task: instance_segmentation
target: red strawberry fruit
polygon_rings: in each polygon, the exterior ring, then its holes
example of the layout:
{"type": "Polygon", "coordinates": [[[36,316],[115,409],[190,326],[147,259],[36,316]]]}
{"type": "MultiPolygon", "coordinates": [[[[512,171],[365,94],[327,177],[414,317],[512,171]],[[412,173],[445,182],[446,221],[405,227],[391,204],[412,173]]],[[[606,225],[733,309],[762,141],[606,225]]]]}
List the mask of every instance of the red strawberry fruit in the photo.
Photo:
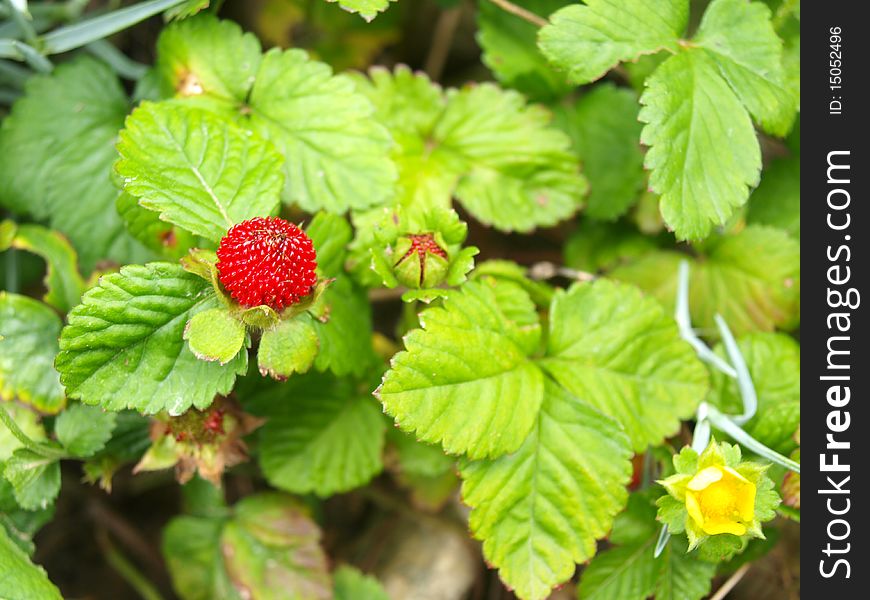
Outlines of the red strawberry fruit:
{"type": "Polygon", "coordinates": [[[311,239],[297,226],[277,217],[257,217],[238,224],[231,228],[221,241],[217,253],[218,259],[217,266],[220,281],[235,300],[245,307],[266,305],[277,311],[297,303],[304,297],[310,294],[316,282],[316,254],[311,239]]]}

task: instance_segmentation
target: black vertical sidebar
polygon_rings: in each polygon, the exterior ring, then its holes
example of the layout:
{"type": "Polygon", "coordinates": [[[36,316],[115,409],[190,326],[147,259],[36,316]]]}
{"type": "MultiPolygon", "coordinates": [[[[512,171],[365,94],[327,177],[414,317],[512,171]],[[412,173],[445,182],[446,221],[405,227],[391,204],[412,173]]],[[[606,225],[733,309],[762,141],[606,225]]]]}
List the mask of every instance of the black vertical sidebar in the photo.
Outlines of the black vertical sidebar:
{"type": "Polygon", "coordinates": [[[803,288],[801,330],[802,365],[801,488],[801,585],[804,598],[860,599],[870,597],[870,542],[867,525],[870,510],[870,385],[870,332],[867,327],[870,293],[866,283],[870,260],[867,241],[870,236],[870,163],[868,113],[870,105],[867,82],[870,30],[865,3],[850,0],[804,2],[801,34],[802,96],[801,108],[802,266],[803,288]]]}

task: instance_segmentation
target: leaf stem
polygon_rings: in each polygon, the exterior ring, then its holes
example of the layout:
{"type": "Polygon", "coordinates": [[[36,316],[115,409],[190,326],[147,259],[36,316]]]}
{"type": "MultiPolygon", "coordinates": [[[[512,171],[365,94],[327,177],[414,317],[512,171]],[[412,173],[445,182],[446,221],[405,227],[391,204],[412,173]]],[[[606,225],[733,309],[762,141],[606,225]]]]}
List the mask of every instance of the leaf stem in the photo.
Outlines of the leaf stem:
{"type": "Polygon", "coordinates": [[[717,314],[715,319],[727,353],[736,373],[737,382],[744,408],[742,415],[730,417],[736,424],[741,425],[747,422],[756,415],[758,403],[757,394],[750,374],[744,358],[730,329],[723,318],[717,314]]]}
{"type": "Polygon", "coordinates": [[[47,34],[42,38],[46,54],[59,54],[83,46],[123,30],[184,1],[185,0],[149,0],[112,12],[78,22],[74,24],[59,28],[47,34]]]}
{"type": "Polygon", "coordinates": [[[0,403],[0,419],[13,436],[26,448],[46,458],[58,459],[64,457],[64,453],[34,441],[25,433],[21,429],[3,405],[0,403]]]}
{"type": "Polygon", "coordinates": [[[37,35],[30,18],[21,11],[9,0],[2,0],[7,7],[10,18],[15,23],[25,40],[30,44],[37,44],[37,35]]]}
{"type": "Polygon", "coordinates": [[[746,432],[730,418],[719,411],[715,407],[705,404],[707,412],[707,417],[712,425],[730,436],[741,445],[751,450],[757,454],[773,462],[800,474],[800,464],[776,452],[751,436],[746,432]]]}
{"type": "Polygon", "coordinates": [[[675,318],[681,335],[695,350],[701,360],[706,362],[732,378],[738,378],[737,371],[709,348],[696,334],[692,327],[689,306],[689,266],[688,261],[684,260],[680,263],[678,275],[678,286],[676,303],[675,318]]]}
{"type": "Polygon", "coordinates": [[[152,582],[147,579],[112,543],[104,530],[100,530],[95,536],[107,562],[139,595],[144,600],[164,600],[162,596],[152,582]]]}
{"type": "Polygon", "coordinates": [[[542,27],[548,24],[547,20],[507,0],[488,0],[507,12],[516,16],[538,27],[542,27]]]}
{"type": "Polygon", "coordinates": [[[137,81],[142,78],[147,71],[148,67],[129,58],[111,43],[103,39],[89,43],[85,47],[86,50],[109,65],[118,75],[128,80],[137,81]]]}

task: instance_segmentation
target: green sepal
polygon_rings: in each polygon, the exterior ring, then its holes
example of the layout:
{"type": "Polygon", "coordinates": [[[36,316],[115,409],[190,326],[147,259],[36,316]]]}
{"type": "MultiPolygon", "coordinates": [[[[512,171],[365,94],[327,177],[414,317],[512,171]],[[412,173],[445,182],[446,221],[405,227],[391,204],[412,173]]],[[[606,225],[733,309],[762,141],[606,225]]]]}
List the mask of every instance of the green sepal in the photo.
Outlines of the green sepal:
{"type": "Polygon", "coordinates": [[[218,361],[222,366],[235,357],[245,344],[246,338],[246,330],[244,324],[236,318],[226,308],[213,308],[196,314],[188,322],[184,330],[183,338],[188,341],[191,350],[199,359],[209,361],[218,361]]]}
{"type": "Polygon", "coordinates": [[[275,327],[264,332],[261,339],[258,351],[258,362],[260,374],[279,380],[283,380],[295,373],[305,373],[310,369],[319,350],[319,338],[308,314],[302,314],[290,319],[282,321],[275,327]]]}
{"type": "Polygon", "coordinates": [[[183,256],[179,261],[184,270],[200,277],[211,283],[217,297],[227,306],[232,306],[233,302],[226,290],[220,282],[219,275],[216,265],[218,259],[216,253],[212,250],[197,248],[192,248],[187,255],[183,256]]]}

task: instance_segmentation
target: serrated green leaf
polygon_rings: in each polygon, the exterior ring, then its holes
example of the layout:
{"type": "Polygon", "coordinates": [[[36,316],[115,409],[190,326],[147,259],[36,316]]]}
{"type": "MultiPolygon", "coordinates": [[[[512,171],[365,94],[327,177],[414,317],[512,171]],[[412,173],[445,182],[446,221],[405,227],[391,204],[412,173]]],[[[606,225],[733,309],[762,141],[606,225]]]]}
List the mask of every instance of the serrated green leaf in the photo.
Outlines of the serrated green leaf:
{"type": "Polygon", "coordinates": [[[197,244],[198,238],[189,232],[168,222],[160,220],[160,213],[141,207],[137,198],[129,194],[123,192],[117,197],[116,208],[129,234],[154,253],[167,259],[178,260],[197,244]]]}
{"type": "Polygon", "coordinates": [[[244,100],[250,92],[261,58],[261,46],[255,35],[243,32],[240,26],[235,22],[217,19],[210,15],[202,15],[171,24],[162,30],[157,42],[156,74],[163,97],[181,96],[195,103],[225,103],[227,110],[231,110],[234,102],[244,100]]]}
{"type": "Polygon", "coordinates": [[[117,414],[103,411],[97,407],[75,404],[70,406],[59,415],[55,422],[54,432],[57,439],[67,452],[76,457],[83,458],[91,456],[104,448],[111,437],[114,430],[117,414]]]}
{"type": "Polygon", "coordinates": [[[681,339],[675,323],[652,298],[644,298],[637,288],[605,280],[592,283],[576,284],[566,292],[557,292],[551,306],[548,351],[541,364],[552,376],[582,401],[602,411],[624,426],[635,451],[642,451],[649,445],[656,445],[679,429],[680,419],[689,418],[708,391],[706,370],[689,345],[681,339]]]}
{"type": "Polygon", "coordinates": [[[347,252],[347,247],[353,236],[352,228],[345,218],[324,212],[319,212],[305,229],[306,234],[311,238],[316,252],[317,272],[322,277],[334,277],[343,271],[344,263],[347,252]]]}
{"type": "Polygon", "coordinates": [[[571,81],[582,84],[597,80],[616,64],[666,49],[675,51],[688,22],[690,3],[686,0],[661,0],[654,2],[639,0],[585,0],[585,3],[568,6],[552,15],[549,24],[540,30],[538,43],[545,56],[556,66],[566,71],[571,81]]]}
{"type": "Polygon", "coordinates": [[[759,185],[750,195],[747,222],[751,224],[767,225],[781,229],[800,241],[800,156],[773,161],[764,171],[759,185]]]}
{"type": "Polygon", "coordinates": [[[550,380],[545,385],[545,397],[531,433],[515,453],[494,460],[467,462],[460,469],[463,499],[471,508],[470,527],[475,537],[482,540],[484,557],[498,569],[501,578],[523,600],[538,600],[548,597],[553,587],[569,579],[574,573],[575,565],[590,558],[596,551],[595,540],[609,532],[613,517],[623,506],[627,498],[625,487],[631,473],[629,441],[615,422],[581,402],[550,380]]]}
{"type": "Polygon", "coordinates": [[[273,329],[268,330],[263,333],[258,350],[258,362],[260,373],[265,376],[269,375],[276,379],[285,379],[295,373],[306,373],[312,365],[319,350],[319,342],[316,330],[309,315],[305,313],[294,318],[282,321],[273,329]]]}
{"type": "Polygon", "coordinates": [[[301,50],[275,51],[265,53],[250,96],[252,112],[248,126],[271,140],[284,155],[287,184],[285,197],[308,211],[322,209],[340,214],[351,208],[363,208],[384,203],[395,179],[395,170],[387,155],[391,142],[387,131],[371,118],[373,110],[370,103],[357,93],[351,80],[342,75],[334,76],[327,65],[310,59],[301,50]]]}
{"type": "MultiPolygon", "coordinates": [[[[537,46],[536,42],[538,27],[508,12],[491,1],[478,2],[477,23],[478,27],[477,40],[483,52],[481,59],[503,85],[516,89],[534,99],[554,99],[566,95],[572,88],[565,75],[552,68],[537,46]]],[[[544,18],[568,4],[570,0],[520,0],[516,4],[544,18]]]]}
{"type": "Polygon", "coordinates": [[[183,270],[182,266],[166,263],[152,263],[143,266],[133,265],[101,278],[99,285],[86,293],[81,304],[70,313],[68,323],[61,333],[60,350],[56,363],[69,396],[114,411],[130,407],[149,415],[164,410],[177,416],[192,406],[202,409],[210,405],[216,394],[226,394],[231,390],[237,374],[246,373],[247,353],[242,351],[227,365],[202,361],[196,358],[182,338],[185,325],[196,313],[215,307],[218,303],[208,282],[183,270]]]}
{"type": "Polygon", "coordinates": [[[118,193],[109,176],[115,157],[114,142],[129,108],[129,102],[119,81],[110,68],[103,63],[87,57],[81,57],[62,65],[49,74],[29,78],[24,95],[14,106],[11,114],[3,120],[0,138],[0,204],[14,212],[48,220],[52,227],[66,235],[78,251],[83,271],[90,272],[99,259],[109,259],[122,263],[147,260],[149,252],[126,233],[114,206],[118,193]]]}
{"type": "Polygon", "coordinates": [[[385,11],[389,6],[389,2],[395,2],[398,0],[326,0],[329,2],[337,2],[343,9],[353,13],[357,13],[367,21],[371,21],[376,17],[378,13],[385,11]]]}
{"type": "MultiPolygon", "coordinates": [[[[718,337],[713,315],[720,313],[736,336],[753,331],[771,331],[775,328],[791,328],[800,318],[800,245],[783,232],[769,227],[751,226],[737,234],[714,238],[705,247],[702,259],[690,260],[690,287],[689,302],[693,324],[707,336],[718,337]]],[[[674,307],[678,266],[687,256],[676,252],[663,251],[648,254],[628,265],[616,269],[610,274],[615,278],[634,283],[660,300],[670,313],[674,307]]]]}
{"type": "Polygon", "coordinates": [[[448,151],[456,153],[466,161],[467,171],[458,181],[455,194],[461,204],[481,222],[505,231],[529,232],[537,226],[551,226],[573,214],[581,205],[588,186],[585,178],[578,173],[577,159],[569,150],[570,141],[563,133],[549,126],[550,114],[539,106],[525,104],[525,100],[515,92],[501,90],[490,83],[449,92],[447,106],[432,134],[448,151]],[[482,105],[489,108],[483,113],[479,110],[482,105]]]}
{"type": "Polygon", "coordinates": [[[661,196],[661,211],[665,221],[679,239],[699,239],[707,236],[715,225],[722,225],[730,218],[736,208],[745,203],[750,189],[758,184],[761,165],[761,155],[753,126],[748,113],[732,90],[720,75],[711,59],[701,51],[681,51],[662,63],[648,80],[641,101],[640,120],[646,123],[640,141],[650,147],[646,155],[645,166],[650,171],[649,186],[661,196]]]}
{"type": "Polygon", "coordinates": [[[337,569],[333,575],[334,585],[334,600],[389,600],[389,597],[377,579],[371,576],[367,576],[356,569],[348,566],[342,566],[337,569]]]}
{"type": "Polygon", "coordinates": [[[639,543],[615,547],[597,555],[583,572],[578,591],[578,600],[644,600],[653,595],[656,588],[658,564],[653,555],[658,532],[639,543]]]}
{"type": "Polygon", "coordinates": [[[642,127],[638,120],[637,95],[629,89],[616,87],[610,84],[602,84],[595,87],[572,105],[556,107],[556,121],[570,136],[590,183],[590,192],[584,214],[595,219],[613,220],[625,213],[638,198],[646,180],[643,168],[643,155],[638,141],[642,127]]]}
{"type": "Polygon", "coordinates": [[[296,493],[313,493],[325,497],[364,485],[382,469],[385,424],[376,404],[364,393],[359,393],[349,382],[324,375],[296,376],[276,387],[274,393],[261,396],[245,407],[253,413],[268,419],[259,432],[259,461],[267,479],[274,487],[296,493]]]}
{"type": "Polygon", "coordinates": [[[315,359],[315,368],[319,371],[330,371],[338,376],[363,374],[372,363],[373,358],[372,339],[372,309],[364,290],[356,285],[348,276],[341,275],[326,290],[322,297],[323,315],[312,320],[319,342],[319,351],[315,359]]]}
{"type": "Polygon", "coordinates": [[[282,158],[268,143],[207,112],[176,104],[147,102],[140,105],[127,119],[117,147],[122,158],[115,165],[116,172],[123,178],[125,191],[138,198],[143,207],[160,212],[161,218],[213,241],[219,241],[233,225],[253,217],[273,214],[277,209],[283,180],[280,168],[282,158]]]}
{"type": "Polygon", "coordinates": [[[224,308],[214,308],[197,313],[192,317],[185,327],[183,334],[183,338],[188,341],[190,349],[199,359],[209,361],[218,361],[222,366],[234,358],[245,345],[246,337],[245,324],[224,308]]]}
{"type": "Polygon", "coordinates": [[[43,509],[54,502],[59,492],[61,484],[60,464],[56,458],[50,458],[27,448],[18,448],[5,463],[3,474],[4,478],[13,486],[15,500],[21,508],[28,510],[43,509]]]}
{"type": "Polygon", "coordinates": [[[799,97],[788,84],[783,66],[782,42],[772,26],[770,9],[762,3],[739,0],[713,0],[706,9],[698,31],[692,41],[706,50],[712,57],[722,75],[752,115],[765,131],[774,135],[783,136],[788,133],[795,118],[799,97]]]}
{"type": "MultiPolygon", "coordinates": [[[[788,454],[797,446],[792,437],[800,424],[800,346],[792,337],[778,333],[751,333],[739,339],[738,346],[747,364],[758,399],[757,414],[742,426],[750,435],[781,454],[788,454]]],[[[743,402],[735,380],[715,371],[712,378],[713,390],[710,401],[727,413],[740,415],[743,411],[743,402]]],[[[720,344],[715,350],[721,355],[726,355],[720,344]]]]}
{"type": "Polygon", "coordinates": [[[712,579],[716,572],[716,565],[701,559],[695,554],[687,554],[687,543],[681,538],[671,540],[660,559],[661,563],[655,596],[656,600],[699,600],[707,596],[710,592],[712,579]]]}
{"type": "Polygon", "coordinates": [[[10,538],[3,527],[0,527],[0,570],[4,575],[0,581],[0,596],[7,600],[62,600],[62,596],[56,587],[52,584],[43,568],[33,564],[25,553],[10,538]]]}
{"type": "Polygon", "coordinates": [[[274,49],[261,56],[259,43],[252,35],[242,33],[238,26],[204,14],[166,27],[158,44],[164,93],[190,104],[212,110],[271,141],[284,158],[285,183],[283,195],[284,202],[297,203],[310,213],[320,209],[341,213],[351,208],[365,208],[383,203],[391,193],[396,171],[388,157],[391,141],[385,129],[371,118],[373,108],[344,75],[334,75],[328,65],[310,59],[304,51],[296,49],[282,51],[274,49]]]}
{"type": "Polygon", "coordinates": [[[64,314],[78,303],[85,288],[85,284],[78,270],[77,257],[75,251],[61,234],[36,225],[23,224],[16,227],[14,236],[10,243],[11,247],[31,252],[40,256],[46,261],[47,272],[44,281],[46,293],[42,300],[64,314]]]}
{"type": "Polygon", "coordinates": [[[370,81],[358,77],[357,86],[377,105],[376,117],[390,129],[397,142],[393,155],[400,172],[396,203],[406,206],[449,207],[452,195],[480,221],[506,231],[532,231],[535,227],[552,225],[574,213],[580,207],[587,188],[586,180],[578,171],[577,159],[569,149],[570,141],[565,134],[550,126],[550,114],[540,106],[530,105],[516,92],[502,90],[493,84],[482,84],[444,93],[424,75],[412,73],[405,68],[397,68],[393,75],[381,69],[372,69],[370,81]],[[479,106],[487,106],[488,110],[482,113],[479,106]]]}
{"type": "Polygon", "coordinates": [[[329,600],[331,596],[331,583],[327,568],[326,556],[320,546],[320,531],[303,505],[289,496],[272,493],[246,497],[234,507],[235,518],[226,523],[221,536],[221,546],[226,570],[235,587],[244,596],[265,600],[329,600]]]}
{"type": "Polygon", "coordinates": [[[534,306],[526,293],[514,285],[486,280],[480,282],[469,282],[445,299],[443,306],[428,309],[419,315],[423,328],[411,332],[404,338],[406,350],[395,355],[381,385],[376,393],[387,411],[404,431],[413,432],[423,441],[440,444],[450,454],[467,454],[473,458],[494,457],[517,450],[534,425],[535,417],[543,397],[543,373],[526,357],[536,347],[540,336],[540,327],[534,306]]]}
{"type": "Polygon", "coordinates": [[[64,391],[60,384],[59,376],[53,365],[58,349],[57,340],[63,324],[55,312],[46,305],[27,297],[2,291],[0,295],[0,397],[5,400],[18,399],[33,406],[42,412],[57,413],[65,404],[64,391]]]}

